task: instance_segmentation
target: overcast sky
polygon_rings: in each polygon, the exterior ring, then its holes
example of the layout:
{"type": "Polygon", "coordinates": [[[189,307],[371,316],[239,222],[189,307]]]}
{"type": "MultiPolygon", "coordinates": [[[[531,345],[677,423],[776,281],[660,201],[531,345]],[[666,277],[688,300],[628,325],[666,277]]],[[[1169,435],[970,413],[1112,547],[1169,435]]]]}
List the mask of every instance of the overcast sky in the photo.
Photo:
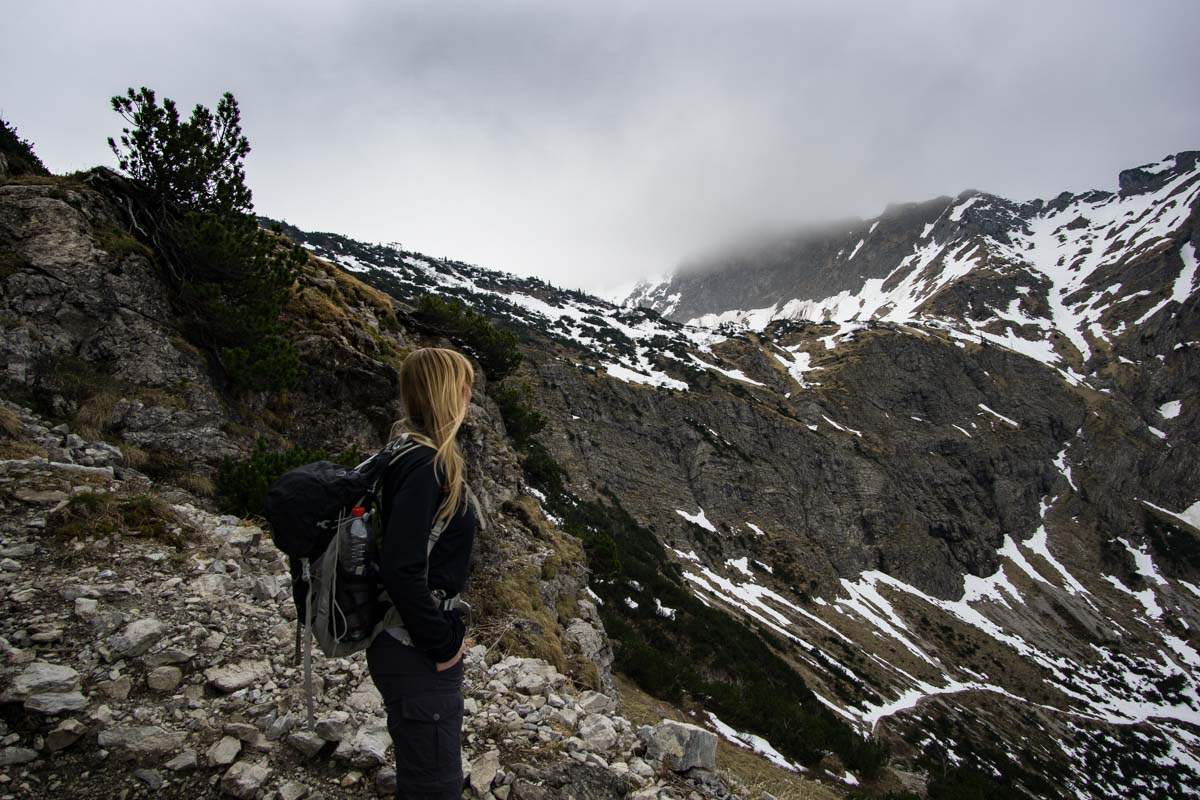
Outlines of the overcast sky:
{"type": "Polygon", "coordinates": [[[837,2],[452,2],[61,2],[9,3],[0,58],[0,112],[57,173],[115,161],[104,140],[122,127],[108,98],[143,84],[189,108],[198,102],[213,107],[225,89],[236,94],[253,151],[245,163],[257,211],[309,229],[344,233],[603,293],[671,268],[744,233],[848,216],[874,217],[885,205],[978,188],[1020,200],[1091,188],[1115,188],[1117,171],[1185,149],[1200,149],[1200,3],[1195,0],[1105,0],[837,2]]]}

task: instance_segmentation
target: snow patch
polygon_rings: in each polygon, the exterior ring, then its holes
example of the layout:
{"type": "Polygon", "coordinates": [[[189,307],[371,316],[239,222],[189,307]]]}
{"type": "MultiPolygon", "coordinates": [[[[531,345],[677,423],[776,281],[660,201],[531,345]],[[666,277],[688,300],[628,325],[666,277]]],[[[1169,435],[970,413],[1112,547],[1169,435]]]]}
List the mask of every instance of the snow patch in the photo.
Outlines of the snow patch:
{"type": "Polygon", "coordinates": [[[705,511],[702,507],[697,514],[692,515],[682,510],[676,509],[676,513],[690,522],[714,533],[718,532],[711,522],[707,519],[705,511]]]}

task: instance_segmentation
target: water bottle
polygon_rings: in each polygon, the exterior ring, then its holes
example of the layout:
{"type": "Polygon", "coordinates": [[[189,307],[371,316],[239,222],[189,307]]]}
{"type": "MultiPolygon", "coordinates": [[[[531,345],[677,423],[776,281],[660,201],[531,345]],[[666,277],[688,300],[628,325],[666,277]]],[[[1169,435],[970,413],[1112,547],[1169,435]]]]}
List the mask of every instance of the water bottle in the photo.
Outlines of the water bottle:
{"type": "Polygon", "coordinates": [[[349,525],[345,529],[345,537],[341,544],[344,555],[339,559],[345,575],[357,577],[362,577],[366,575],[367,569],[367,554],[370,534],[367,522],[366,508],[357,506],[351,509],[351,517],[349,525]]]}
{"type": "Polygon", "coordinates": [[[342,551],[339,557],[339,570],[342,574],[341,582],[345,591],[343,595],[345,607],[341,610],[345,617],[344,641],[360,641],[370,634],[372,627],[373,608],[372,599],[373,577],[368,573],[367,558],[370,535],[365,507],[353,507],[349,524],[344,527],[344,537],[340,544],[342,551]]]}

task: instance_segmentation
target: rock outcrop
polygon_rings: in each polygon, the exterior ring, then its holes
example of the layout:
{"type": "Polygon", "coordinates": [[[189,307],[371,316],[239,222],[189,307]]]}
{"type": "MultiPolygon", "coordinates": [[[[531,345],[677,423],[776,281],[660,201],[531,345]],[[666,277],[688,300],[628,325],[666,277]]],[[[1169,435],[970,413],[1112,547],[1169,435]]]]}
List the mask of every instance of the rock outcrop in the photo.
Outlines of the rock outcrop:
{"type": "MultiPolygon", "coordinates": [[[[313,731],[305,729],[301,670],[291,662],[295,616],[285,560],[259,528],[246,521],[205,511],[194,503],[161,504],[178,526],[178,535],[146,536],[119,526],[67,533],[55,525],[61,509],[92,494],[120,498],[154,485],[130,468],[81,468],[69,462],[0,459],[0,550],[8,565],[0,574],[1,708],[24,708],[0,720],[0,791],[18,796],[94,797],[101,796],[192,797],[212,791],[236,798],[360,797],[364,789],[387,796],[395,782],[382,703],[367,673],[364,658],[316,659],[317,722],[313,731]]],[[[712,758],[673,770],[649,752],[610,694],[584,687],[543,659],[501,654],[482,641],[466,651],[464,761],[468,798],[550,798],[568,784],[582,796],[612,796],[612,791],[644,798],[733,797],[738,789],[714,777],[712,758]]],[[[35,442],[52,431],[29,410],[5,405],[35,442]]],[[[581,617],[570,624],[577,637],[592,643],[604,633],[582,633],[595,624],[581,617]]],[[[85,441],[75,452],[88,452],[96,443],[85,441]]]]}

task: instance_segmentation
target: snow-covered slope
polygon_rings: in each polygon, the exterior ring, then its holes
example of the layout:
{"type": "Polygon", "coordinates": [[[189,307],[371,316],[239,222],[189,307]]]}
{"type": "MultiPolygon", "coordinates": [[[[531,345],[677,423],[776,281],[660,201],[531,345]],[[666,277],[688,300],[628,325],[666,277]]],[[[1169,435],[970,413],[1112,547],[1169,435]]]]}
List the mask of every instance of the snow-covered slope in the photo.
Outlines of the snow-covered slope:
{"type": "Polygon", "coordinates": [[[1194,233],[1200,185],[1200,152],[1186,152],[1121,173],[1120,193],[1096,191],[1019,204],[980,192],[967,192],[954,199],[923,204],[923,214],[887,212],[879,218],[722,259],[655,285],[641,285],[626,304],[652,308],[667,316],[707,327],[729,322],[759,330],[774,320],[925,322],[950,326],[956,331],[1012,349],[1056,367],[1083,374],[1095,367],[1097,355],[1114,347],[1116,338],[1161,314],[1180,314],[1197,288],[1197,245],[1194,233]],[[837,292],[818,294],[810,290],[818,273],[841,284],[837,292]]]}

